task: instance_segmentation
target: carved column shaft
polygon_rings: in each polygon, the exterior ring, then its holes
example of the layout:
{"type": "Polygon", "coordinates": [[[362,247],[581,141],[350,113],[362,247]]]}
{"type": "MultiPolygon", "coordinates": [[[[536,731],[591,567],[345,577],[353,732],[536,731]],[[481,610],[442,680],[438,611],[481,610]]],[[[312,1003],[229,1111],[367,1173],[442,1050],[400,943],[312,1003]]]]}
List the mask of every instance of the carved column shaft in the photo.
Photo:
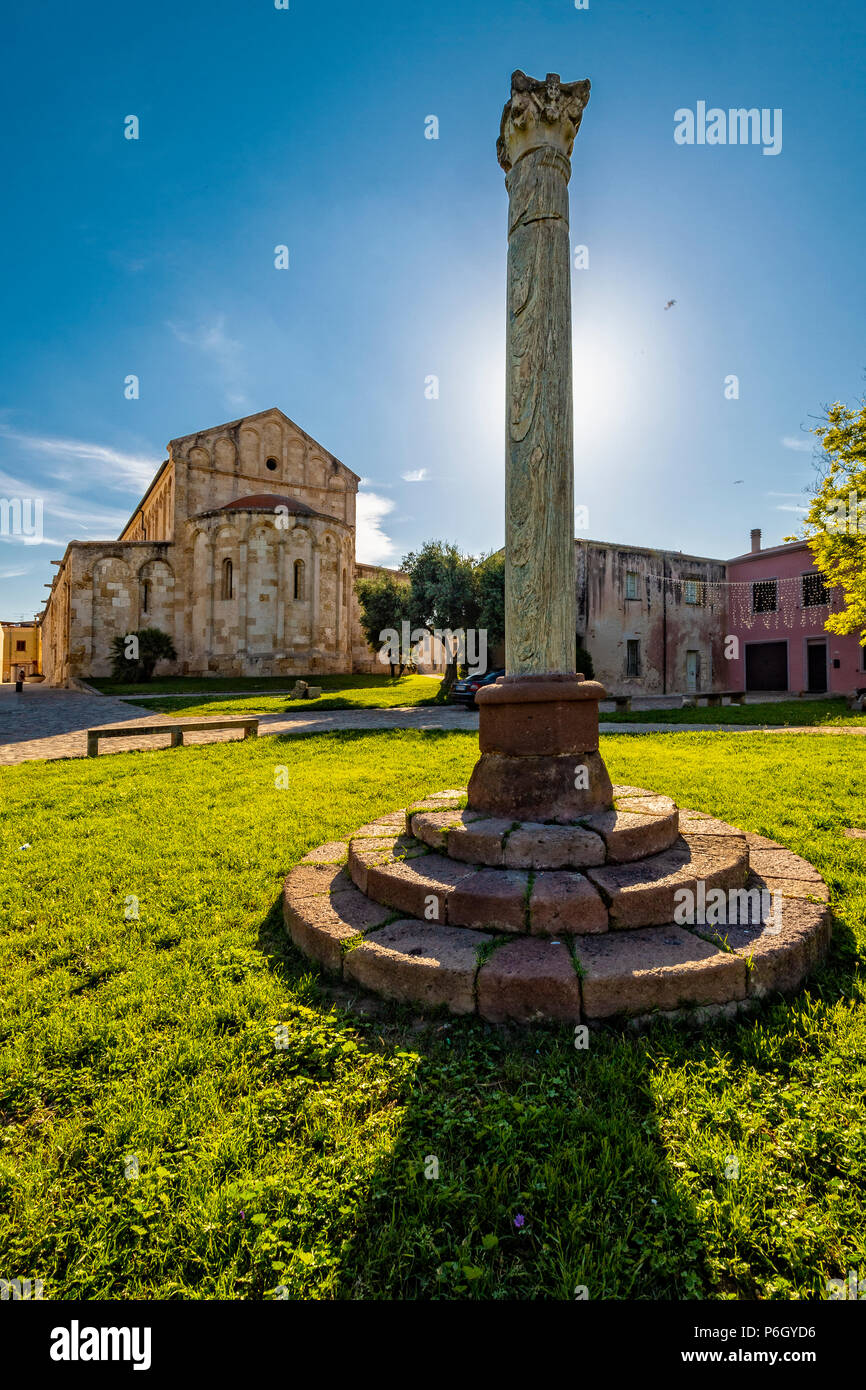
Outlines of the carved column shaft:
{"type": "Polygon", "coordinates": [[[589,82],[562,84],[554,73],[541,83],[518,72],[512,78],[512,97],[503,114],[498,150],[509,196],[508,267],[505,572],[506,666],[508,675],[574,674],[576,615],[574,553],[573,420],[572,388],[570,258],[568,206],[569,157],[589,93],[589,82]]]}

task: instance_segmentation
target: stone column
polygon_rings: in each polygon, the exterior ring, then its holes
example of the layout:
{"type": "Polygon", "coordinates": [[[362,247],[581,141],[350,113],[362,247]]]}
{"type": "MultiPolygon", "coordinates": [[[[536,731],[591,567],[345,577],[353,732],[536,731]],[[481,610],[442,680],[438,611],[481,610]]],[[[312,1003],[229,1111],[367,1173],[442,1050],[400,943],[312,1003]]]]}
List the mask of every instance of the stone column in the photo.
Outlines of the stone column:
{"type": "Polygon", "coordinates": [[[497,151],[509,197],[508,233],[505,536],[506,677],[478,693],[481,756],[469,784],[469,806],[498,816],[566,822],[611,805],[611,784],[598,751],[598,702],[605,690],[575,672],[576,610],[574,543],[573,431],[568,185],[572,147],[589,97],[589,81],[562,84],[555,73],[540,82],[519,71],[513,74],[511,98],[503,112],[497,151]]]}
{"type": "Polygon", "coordinates": [[[512,96],[503,113],[497,152],[509,194],[506,369],[506,666],[508,674],[574,674],[576,611],[574,559],[573,417],[571,331],[571,272],[568,204],[569,158],[589,95],[589,81],[561,85],[554,73],[542,83],[517,72],[512,77],[512,96]]]}

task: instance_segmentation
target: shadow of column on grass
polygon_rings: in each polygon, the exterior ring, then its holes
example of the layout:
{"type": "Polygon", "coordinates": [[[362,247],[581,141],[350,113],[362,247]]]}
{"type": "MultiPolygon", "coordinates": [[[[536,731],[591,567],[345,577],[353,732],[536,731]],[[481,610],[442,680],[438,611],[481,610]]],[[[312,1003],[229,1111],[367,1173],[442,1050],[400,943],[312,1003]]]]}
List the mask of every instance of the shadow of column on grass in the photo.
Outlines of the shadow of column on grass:
{"type": "MultiPolygon", "coordinates": [[[[503,1027],[383,1002],[350,985],[319,976],[292,946],[283,928],[279,901],[262,924],[260,946],[291,994],[301,985],[309,1007],[356,1046],[358,1059],[375,1058],[394,1070],[394,1084],[378,1101],[385,1112],[399,1113],[399,1126],[353,1191],[335,1190],[330,1208],[343,1235],[331,1296],[353,1299],[673,1299],[766,1297],[779,1278],[809,1297],[821,1297],[830,1255],[818,1240],[806,1254],[785,1234],[787,1193],[812,1182],[811,1200],[825,1207],[823,1181],[833,1181],[819,1128],[814,1146],[780,1154],[773,1116],[775,1090],[807,1094],[809,1063],[833,1065],[829,1055],[834,1013],[862,999],[857,943],[844,922],[837,922],[831,959],[793,1000],[765,1000],[755,1018],[698,1030],[663,1023],[640,1035],[612,1028],[590,1033],[587,1048],[577,1048],[572,1028],[548,1025],[503,1027]]],[[[374,1100],[364,1122],[375,1121],[374,1100]]]]}
{"type": "Polygon", "coordinates": [[[572,1028],[552,1026],[503,1027],[383,1002],[347,985],[316,976],[285,935],[279,901],[261,925],[260,946],[292,997],[301,986],[304,999],[357,1046],[359,1060],[374,1056],[394,1072],[394,1084],[380,1100],[384,1111],[401,1113],[393,1141],[367,1169],[360,1189],[334,1192],[331,1208],[335,1227],[346,1229],[345,1206],[351,1205],[350,1234],[342,1241],[335,1296],[354,1299],[503,1298],[686,1298],[703,1296],[706,1280],[701,1242],[691,1204],[677,1186],[660,1137],[651,1086],[651,1065],[641,1041],[611,1032],[590,1033],[587,1048],[577,1048],[572,1028]]]}

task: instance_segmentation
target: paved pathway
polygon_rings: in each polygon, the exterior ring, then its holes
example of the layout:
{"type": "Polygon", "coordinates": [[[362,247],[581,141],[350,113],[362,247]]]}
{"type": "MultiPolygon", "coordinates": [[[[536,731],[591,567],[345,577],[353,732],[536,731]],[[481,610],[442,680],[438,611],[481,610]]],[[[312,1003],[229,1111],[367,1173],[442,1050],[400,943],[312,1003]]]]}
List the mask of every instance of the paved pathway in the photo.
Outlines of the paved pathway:
{"type": "MultiPolygon", "coordinates": [[[[87,728],[128,726],[132,732],[140,725],[171,724],[173,716],[150,711],[125,700],[33,684],[16,696],[13,685],[0,685],[0,764],[13,764],[28,760],[82,757],[86,755],[86,732],[87,728]]],[[[410,729],[429,730],[478,730],[478,713],[460,708],[398,707],[389,709],[331,710],[296,710],[260,715],[259,734],[293,734],[350,730],[410,729]]],[[[808,733],[866,735],[866,726],[812,726],[792,728],[721,724],[663,723],[602,723],[602,735],[691,732],[764,733],[808,733]]],[[[110,740],[100,746],[100,757],[123,751],[168,746],[168,736],[131,735],[127,738],[110,740]]],[[[188,734],[185,742],[206,743],[240,738],[239,732],[214,730],[188,734]]]]}

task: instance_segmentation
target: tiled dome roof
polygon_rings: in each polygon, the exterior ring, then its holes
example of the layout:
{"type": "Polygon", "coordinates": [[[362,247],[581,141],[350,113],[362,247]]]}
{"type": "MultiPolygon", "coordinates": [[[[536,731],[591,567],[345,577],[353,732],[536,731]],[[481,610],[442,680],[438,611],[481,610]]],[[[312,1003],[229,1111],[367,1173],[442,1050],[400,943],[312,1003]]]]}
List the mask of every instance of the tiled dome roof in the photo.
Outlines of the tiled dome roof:
{"type": "Polygon", "coordinates": [[[278,506],[285,507],[289,513],[301,514],[314,516],[319,514],[312,507],[296,498],[288,496],[273,494],[255,494],[236,499],[217,509],[222,511],[229,510],[255,510],[274,509],[278,506]]]}

